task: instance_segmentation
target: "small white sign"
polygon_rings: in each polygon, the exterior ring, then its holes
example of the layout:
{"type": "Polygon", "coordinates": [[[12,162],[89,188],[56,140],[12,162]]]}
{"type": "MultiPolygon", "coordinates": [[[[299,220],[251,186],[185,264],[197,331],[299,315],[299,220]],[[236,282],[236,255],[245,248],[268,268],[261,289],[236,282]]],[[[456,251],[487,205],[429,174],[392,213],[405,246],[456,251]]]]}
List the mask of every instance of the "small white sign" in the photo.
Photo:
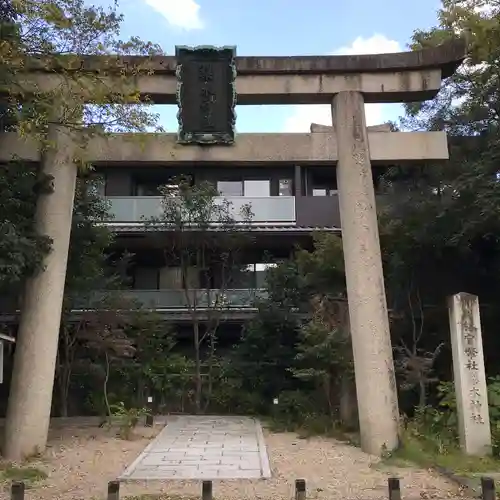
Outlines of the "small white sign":
{"type": "Polygon", "coordinates": [[[147,399],[148,403],[152,403],[153,401],[153,397],[149,396],[148,397],[147,399]]]}
{"type": "Polygon", "coordinates": [[[278,402],[278,398],[274,398],[273,400],[273,404],[276,405],[278,405],[279,401],[278,402]]]}

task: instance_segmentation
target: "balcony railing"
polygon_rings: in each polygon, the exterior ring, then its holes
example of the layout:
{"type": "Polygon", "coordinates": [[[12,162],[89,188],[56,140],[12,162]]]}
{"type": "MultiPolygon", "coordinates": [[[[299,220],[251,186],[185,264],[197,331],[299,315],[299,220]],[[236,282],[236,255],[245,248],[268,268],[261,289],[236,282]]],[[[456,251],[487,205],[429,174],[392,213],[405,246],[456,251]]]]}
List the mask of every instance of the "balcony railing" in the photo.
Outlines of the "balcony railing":
{"type": "MultiPolygon", "coordinates": [[[[215,203],[223,203],[226,199],[230,204],[230,213],[237,223],[245,220],[243,208],[248,205],[252,213],[251,218],[251,223],[264,223],[295,224],[296,219],[295,208],[295,198],[290,196],[250,197],[236,196],[232,197],[215,197],[215,203]]],[[[142,222],[161,215],[162,211],[161,203],[162,197],[148,196],[130,196],[128,197],[107,197],[110,206],[109,210],[114,222],[142,222]]]]}
{"type": "Polygon", "coordinates": [[[119,297],[123,298],[124,305],[127,300],[135,302],[151,309],[191,309],[195,307],[201,309],[219,309],[223,310],[234,309],[242,309],[254,307],[255,301],[260,298],[265,298],[266,294],[265,290],[259,289],[230,289],[223,291],[217,289],[207,290],[190,290],[187,299],[185,290],[169,289],[162,289],[158,290],[127,290],[119,292],[96,292],[95,297],[87,304],[77,304],[79,308],[96,308],[100,302],[99,298],[103,298],[103,303],[105,303],[104,297],[108,294],[115,296],[113,301],[114,307],[120,308],[120,302],[119,297]]]}

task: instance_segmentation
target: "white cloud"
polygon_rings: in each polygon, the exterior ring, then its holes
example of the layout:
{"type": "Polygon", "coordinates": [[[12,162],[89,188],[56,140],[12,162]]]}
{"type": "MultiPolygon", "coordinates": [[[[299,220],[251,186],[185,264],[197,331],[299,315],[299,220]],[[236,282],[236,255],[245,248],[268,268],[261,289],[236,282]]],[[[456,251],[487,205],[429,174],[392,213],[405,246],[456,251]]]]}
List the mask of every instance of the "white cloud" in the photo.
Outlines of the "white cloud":
{"type": "MultiPolygon", "coordinates": [[[[294,106],[293,114],[285,121],[283,132],[309,132],[311,123],[317,123],[327,125],[332,125],[331,108],[329,105],[302,105],[298,106],[294,106]]],[[[398,52],[402,50],[399,42],[389,39],[383,35],[376,34],[369,38],[357,37],[350,46],[340,48],[333,53],[343,55],[372,54],[398,52]]],[[[367,104],[365,108],[367,125],[375,125],[384,122],[384,107],[391,106],[386,104],[367,104]]]]}
{"type": "Polygon", "coordinates": [[[200,16],[200,5],[194,0],[145,0],[145,2],[163,16],[171,26],[187,30],[203,29],[203,22],[200,16]]]}

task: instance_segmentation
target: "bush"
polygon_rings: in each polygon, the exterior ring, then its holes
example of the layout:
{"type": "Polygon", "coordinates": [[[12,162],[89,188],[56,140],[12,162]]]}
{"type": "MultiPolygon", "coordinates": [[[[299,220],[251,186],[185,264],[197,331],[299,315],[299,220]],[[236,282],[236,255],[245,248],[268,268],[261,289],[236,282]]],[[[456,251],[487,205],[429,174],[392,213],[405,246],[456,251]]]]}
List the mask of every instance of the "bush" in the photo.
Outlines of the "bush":
{"type": "MultiPolygon", "coordinates": [[[[417,409],[414,417],[406,428],[412,436],[421,440],[431,451],[442,454],[458,447],[458,421],[454,382],[441,382],[438,387],[439,401],[437,408],[427,407],[417,409]]],[[[488,398],[492,440],[492,451],[494,456],[500,457],[500,377],[493,377],[488,380],[488,398]]]]}
{"type": "Polygon", "coordinates": [[[282,425],[289,430],[301,425],[312,415],[316,414],[316,409],[315,404],[310,395],[298,390],[294,391],[284,391],[279,394],[278,399],[278,404],[274,406],[272,418],[278,423],[282,425]]]}
{"type": "Polygon", "coordinates": [[[121,438],[127,440],[131,439],[133,431],[141,419],[142,418],[151,414],[146,408],[127,408],[122,401],[120,403],[110,406],[111,414],[109,421],[109,425],[113,425],[115,422],[119,427],[119,434],[121,438]]]}

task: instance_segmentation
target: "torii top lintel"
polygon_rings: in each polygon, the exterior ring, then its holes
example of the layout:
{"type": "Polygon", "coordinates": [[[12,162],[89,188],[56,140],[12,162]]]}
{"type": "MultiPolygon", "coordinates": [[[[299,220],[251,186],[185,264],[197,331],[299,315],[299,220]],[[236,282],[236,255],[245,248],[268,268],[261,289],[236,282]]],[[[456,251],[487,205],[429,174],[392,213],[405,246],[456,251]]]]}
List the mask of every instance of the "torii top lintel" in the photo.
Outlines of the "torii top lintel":
{"type": "MultiPolygon", "coordinates": [[[[356,90],[364,93],[366,102],[405,102],[432,98],[439,90],[442,78],[450,77],[466,57],[466,45],[463,39],[458,38],[435,47],[422,50],[396,53],[356,55],[235,57],[237,74],[236,85],[238,104],[307,104],[330,103],[332,95],[343,90],[356,90]]],[[[26,66],[31,75],[36,74],[38,79],[49,72],[53,75],[62,67],[110,75],[125,70],[134,73],[135,68],[140,68],[140,74],[135,76],[135,84],[139,93],[159,104],[175,104],[176,81],[175,76],[177,62],[174,56],[64,56],[49,60],[31,59],[26,66]]]]}

